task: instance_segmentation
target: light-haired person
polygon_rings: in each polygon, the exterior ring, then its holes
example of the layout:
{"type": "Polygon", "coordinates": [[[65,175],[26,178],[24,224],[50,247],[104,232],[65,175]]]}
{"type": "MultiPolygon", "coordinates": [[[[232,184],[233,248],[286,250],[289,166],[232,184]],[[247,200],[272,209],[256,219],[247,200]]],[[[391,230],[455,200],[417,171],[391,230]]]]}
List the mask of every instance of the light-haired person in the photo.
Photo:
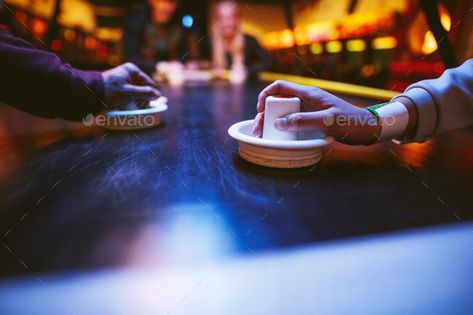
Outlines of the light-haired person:
{"type": "Polygon", "coordinates": [[[224,0],[213,4],[212,14],[211,39],[212,60],[214,71],[217,76],[227,70],[229,71],[229,80],[236,83],[240,83],[248,79],[255,79],[260,71],[268,70],[272,65],[272,57],[258,42],[254,37],[244,33],[241,27],[242,19],[240,8],[236,1],[228,0],[224,0]]]}

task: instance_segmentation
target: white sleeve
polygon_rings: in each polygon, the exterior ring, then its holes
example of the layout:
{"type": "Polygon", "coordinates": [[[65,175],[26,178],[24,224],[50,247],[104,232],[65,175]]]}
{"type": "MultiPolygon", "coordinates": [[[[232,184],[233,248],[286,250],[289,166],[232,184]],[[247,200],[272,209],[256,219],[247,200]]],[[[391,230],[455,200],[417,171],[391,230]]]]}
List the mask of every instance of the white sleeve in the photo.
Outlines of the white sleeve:
{"type": "Polygon", "coordinates": [[[393,102],[400,96],[408,97],[415,104],[418,115],[417,125],[415,135],[412,139],[400,139],[402,140],[423,142],[434,134],[449,131],[469,126],[473,126],[473,59],[469,59],[460,66],[456,68],[447,70],[437,79],[421,81],[408,87],[404,93],[394,98],[393,102]]]}

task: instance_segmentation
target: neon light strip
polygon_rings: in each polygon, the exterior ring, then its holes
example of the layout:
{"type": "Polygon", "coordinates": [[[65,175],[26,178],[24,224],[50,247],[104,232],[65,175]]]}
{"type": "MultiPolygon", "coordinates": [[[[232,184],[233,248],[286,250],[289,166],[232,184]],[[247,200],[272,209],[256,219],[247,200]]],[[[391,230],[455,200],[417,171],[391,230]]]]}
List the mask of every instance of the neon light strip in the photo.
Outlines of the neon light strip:
{"type": "Polygon", "coordinates": [[[369,98],[379,100],[389,100],[400,94],[398,92],[382,89],[374,88],[352,84],[340,82],[318,79],[299,76],[284,74],[269,72],[263,72],[259,74],[260,79],[264,81],[269,81],[284,80],[299,84],[313,86],[333,92],[338,93],[369,98]]]}

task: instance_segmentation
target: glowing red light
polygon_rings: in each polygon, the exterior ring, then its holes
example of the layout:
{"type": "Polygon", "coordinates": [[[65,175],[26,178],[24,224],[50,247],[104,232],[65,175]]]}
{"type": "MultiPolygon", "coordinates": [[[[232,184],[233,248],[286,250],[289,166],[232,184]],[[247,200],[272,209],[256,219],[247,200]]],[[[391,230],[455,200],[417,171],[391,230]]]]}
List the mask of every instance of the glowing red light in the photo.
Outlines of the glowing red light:
{"type": "Polygon", "coordinates": [[[26,23],[27,19],[27,16],[25,12],[23,11],[20,11],[16,12],[16,20],[18,20],[20,22],[26,23]]]}
{"type": "Polygon", "coordinates": [[[47,24],[43,21],[39,19],[34,19],[32,26],[33,32],[36,36],[40,37],[44,35],[47,29],[47,24]]]}
{"type": "Polygon", "coordinates": [[[62,50],[63,46],[63,44],[60,40],[56,39],[52,41],[51,46],[52,50],[54,51],[58,51],[62,50]]]}

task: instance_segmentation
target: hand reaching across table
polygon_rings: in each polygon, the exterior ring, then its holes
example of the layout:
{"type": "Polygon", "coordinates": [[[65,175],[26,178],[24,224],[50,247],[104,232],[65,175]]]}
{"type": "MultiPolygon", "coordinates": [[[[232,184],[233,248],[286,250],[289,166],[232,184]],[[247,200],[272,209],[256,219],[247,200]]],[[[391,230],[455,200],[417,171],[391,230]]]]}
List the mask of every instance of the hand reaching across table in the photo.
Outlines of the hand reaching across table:
{"type": "Polygon", "coordinates": [[[37,49],[30,44],[0,29],[0,68],[2,72],[0,79],[0,101],[24,111],[41,117],[59,117],[70,120],[80,120],[90,114],[94,115],[106,109],[121,108],[125,107],[132,103],[142,104],[158,98],[160,94],[154,85],[154,81],[145,74],[133,64],[127,63],[102,73],[97,71],[84,71],[71,67],[68,63],[63,63],[57,55],[37,49]]]}
{"type": "Polygon", "coordinates": [[[161,94],[155,87],[155,82],[135,65],[131,63],[126,63],[122,65],[106,71],[101,74],[104,82],[104,88],[105,92],[104,99],[106,105],[112,107],[124,107],[133,102],[136,102],[142,104],[157,99],[161,94]]]}
{"type": "Polygon", "coordinates": [[[437,79],[425,80],[412,84],[401,94],[393,98],[390,102],[364,108],[357,107],[327,92],[314,87],[304,86],[282,81],[277,81],[266,88],[259,95],[257,107],[258,114],[255,119],[253,131],[256,136],[261,136],[262,130],[266,97],[273,95],[298,96],[302,103],[302,112],[286,116],[276,120],[275,127],[281,130],[295,131],[308,130],[319,130],[343,143],[352,144],[366,144],[395,139],[405,142],[417,141],[422,142],[436,134],[473,126],[473,59],[469,59],[457,68],[448,69],[437,79]]]}
{"type": "Polygon", "coordinates": [[[301,99],[302,112],[289,115],[276,120],[275,125],[277,129],[291,131],[318,130],[344,143],[357,144],[367,144],[375,141],[377,136],[380,132],[380,127],[377,123],[376,118],[370,111],[353,105],[329,93],[318,88],[300,85],[284,81],[277,81],[266,88],[259,94],[257,108],[258,113],[256,117],[253,132],[256,136],[261,137],[262,133],[265,105],[265,99],[270,95],[296,96],[301,99]],[[346,123],[340,125],[341,117],[345,118],[346,123]],[[357,121],[364,122],[363,124],[356,123],[357,121]]]}

